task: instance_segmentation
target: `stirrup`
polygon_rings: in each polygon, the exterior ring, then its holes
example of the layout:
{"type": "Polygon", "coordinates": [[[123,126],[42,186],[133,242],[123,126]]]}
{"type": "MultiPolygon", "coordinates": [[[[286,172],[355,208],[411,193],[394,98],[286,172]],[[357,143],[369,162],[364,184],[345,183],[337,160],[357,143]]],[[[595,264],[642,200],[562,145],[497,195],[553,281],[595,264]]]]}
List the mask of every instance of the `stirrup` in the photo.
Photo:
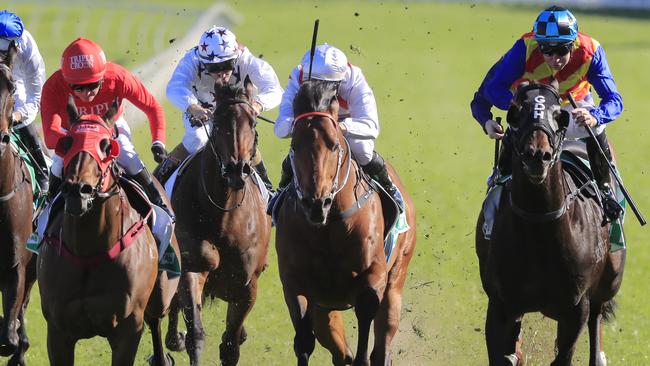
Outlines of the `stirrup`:
{"type": "Polygon", "coordinates": [[[605,184],[601,190],[602,194],[602,203],[603,209],[607,222],[613,222],[619,219],[623,211],[623,207],[618,203],[614,196],[613,192],[611,188],[608,184],[605,184]]]}

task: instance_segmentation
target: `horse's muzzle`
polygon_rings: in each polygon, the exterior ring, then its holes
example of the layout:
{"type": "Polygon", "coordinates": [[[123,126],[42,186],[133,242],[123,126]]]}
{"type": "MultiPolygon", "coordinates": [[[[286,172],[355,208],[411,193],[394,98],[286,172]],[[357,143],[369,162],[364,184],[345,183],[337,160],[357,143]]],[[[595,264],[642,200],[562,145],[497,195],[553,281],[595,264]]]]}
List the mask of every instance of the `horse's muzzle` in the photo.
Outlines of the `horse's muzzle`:
{"type": "Polygon", "coordinates": [[[522,154],[522,158],[524,171],[531,183],[536,184],[540,184],[545,180],[550,168],[552,165],[552,155],[550,152],[539,149],[537,150],[529,149],[522,154]]]}
{"type": "Polygon", "coordinates": [[[245,180],[252,174],[252,167],[250,163],[246,161],[238,161],[236,162],[230,162],[223,167],[222,172],[222,177],[226,180],[228,187],[237,190],[243,189],[245,184],[245,180]]]}
{"type": "Polygon", "coordinates": [[[61,193],[65,198],[65,208],[66,212],[74,216],[81,216],[88,212],[92,207],[93,200],[96,192],[95,188],[89,184],[76,182],[78,183],[65,182],[61,188],[61,193]]]}
{"type": "Polygon", "coordinates": [[[304,212],[309,222],[313,224],[318,226],[326,224],[327,218],[333,202],[333,199],[329,197],[316,199],[309,197],[303,197],[300,202],[304,212]]]}

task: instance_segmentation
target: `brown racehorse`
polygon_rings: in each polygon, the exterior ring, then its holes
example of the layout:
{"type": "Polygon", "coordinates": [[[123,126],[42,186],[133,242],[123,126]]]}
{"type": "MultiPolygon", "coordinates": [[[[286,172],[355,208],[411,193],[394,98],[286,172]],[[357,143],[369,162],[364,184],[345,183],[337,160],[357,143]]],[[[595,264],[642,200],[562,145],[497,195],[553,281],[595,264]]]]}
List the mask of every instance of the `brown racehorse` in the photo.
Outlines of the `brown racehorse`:
{"type": "MultiPolygon", "coordinates": [[[[188,331],[185,341],[186,348],[192,365],[198,365],[205,341],[205,336],[200,315],[204,297],[219,298],[228,302],[226,325],[220,346],[220,356],[222,365],[236,365],[239,359],[240,345],[246,338],[243,322],[256,301],[258,279],[266,265],[271,223],[265,212],[266,202],[259,193],[259,187],[253,182],[251,162],[256,154],[257,135],[255,115],[251,105],[252,85],[248,83],[243,87],[228,85],[214,88],[219,107],[215,110],[212,122],[213,130],[209,137],[208,144],[190,163],[176,182],[172,199],[173,207],[178,217],[176,232],[181,248],[183,267],[179,295],[188,331]]],[[[178,336],[174,319],[170,319],[168,339],[178,336]]]]}
{"type": "Polygon", "coordinates": [[[7,365],[25,365],[24,354],[29,346],[25,327],[24,314],[29,298],[31,288],[36,279],[35,260],[25,246],[32,231],[32,204],[33,194],[29,172],[26,165],[10,145],[11,121],[14,103],[13,96],[15,87],[12,77],[11,67],[16,54],[16,47],[11,45],[6,56],[0,63],[0,286],[2,290],[4,319],[0,318],[0,356],[12,356],[7,365]]]}
{"type": "MultiPolygon", "coordinates": [[[[57,146],[57,154],[64,157],[64,177],[61,189],[65,209],[53,215],[38,257],[38,278],[44,316],[47,321],[47,336],[48,354],[51,365],[74,365],[74,351],[77,340],[98,335],[107,338],[112,350],[112,366],[133,365],[145,320],[151,328],[154,348],[153,364],[168,366],[173,364],[171,357],[163,353],[160,331],[160,319],[168,309],[178,283],[178,278],[171,280],[164,272],[159,275],[156,242],[147,224],[148,214],[144,217],[132,207],[119,181],[114,159],[119,152],[119,145],[113,138],[112,118],[117,110],[116,102],[103,118],[95,115],[78,116],[73,104],[69,104],[68,111],[72,126],[68,135],[60,140],[57,146]]],[[[172,238],[172,244],[179,255],[177,244],[172,238]]]]}
{"type": "Polygon", "coordinates": [[[396,246],[387,264],[384,249],[384,219],[379,195],[373,189],[357,163],[351,157],[351,151],[337,122],[338,108],[336,85],[314,81],[304,82],[294,100],[294,113],[296,117],[291,143],[294,180],[277,215],[276,245],[279,269],[286,302],[295,331],[294,348],[299,365],[307,365],[317,339],[332,355],[334,365],[371,365],[391,365],[390,346],[399,324],[403,290],[409,262],[413,254],[416,238],[415,207],[393,168],[388,166],[393,181],[403,193],[409,230],[399,236],[396,246]],[[354,306],[358,324],[358,345],[355,359],[347,344],[340,311],[354,306]],[[375,341],[373,350],[368,360],[368,347],[370,327],[373,320],[375,341]]]}
{"type": "Polygon", "coordinates": [[[482,235],[483,213],[479,216],[476,234],[476,248],[483,287],[489,298],[486,322],[486,340],[490,365],[510,365],[519,363],[517,343],[523,314],[538,311],[558,322],[554,366],[570,365],[579,335],[584,325],[588,323],[590,340],[590,366],[603,366],[605,361],[601,346],[601,320],[613,313],[613,298],[621,284],[625,259],[625,249],[609,253],[609,225],[601,226],[602,212],[598,204],[584,193],[584,186],[578,187],[563,169],[559,156],[569,120],[568,112],[561,110],[559,97],[555,88],[546,85],[532,84],[520,88],[515,97],[515,104],[508,113],[508,123],[512,132],[513,170],[511,183],[505,187],[489,241],[482,235]]]}

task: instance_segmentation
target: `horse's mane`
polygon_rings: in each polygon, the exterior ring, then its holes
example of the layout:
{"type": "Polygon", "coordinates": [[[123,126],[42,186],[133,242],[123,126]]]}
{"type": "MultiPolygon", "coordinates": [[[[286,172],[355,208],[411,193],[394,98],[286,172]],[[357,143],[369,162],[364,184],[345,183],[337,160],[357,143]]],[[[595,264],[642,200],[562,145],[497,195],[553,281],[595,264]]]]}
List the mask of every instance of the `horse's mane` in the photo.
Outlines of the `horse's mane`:
{"type": "Polygon", "coordinates": [[[294,115],[307,112],[318,111],[320,112],[328,110],[332,101],[337,95],[338,83],[336,82],[317,80],[310,80],[304,82],[297,93],[293,103],[294,115]]]}
{"type": "Polygon", "coordinates": [[[246,90],[245,86],[241,83],[235,84],[226,84],[216,88],[215,91],[219,96],[219,98],[223,100],[234,99],[246,99],[246,90]]]}

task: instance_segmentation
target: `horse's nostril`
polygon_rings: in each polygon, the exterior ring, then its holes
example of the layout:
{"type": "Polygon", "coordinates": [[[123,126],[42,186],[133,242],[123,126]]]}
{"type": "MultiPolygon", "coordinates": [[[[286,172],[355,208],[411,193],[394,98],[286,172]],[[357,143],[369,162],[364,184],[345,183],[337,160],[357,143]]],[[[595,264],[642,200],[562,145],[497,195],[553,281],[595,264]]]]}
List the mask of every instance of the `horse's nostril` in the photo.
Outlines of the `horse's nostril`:
{"type": "Polygon", "coordinates": [[[93,193],[93,188],[91,185],[87,184],[82,184],[79,191],[80,191],[80,194],[85,195],[89,195],[93,193]]]}
{"type": "Polygon", "coordinates": [[[552,160],[552,154],[549,152],[545,152],[542,159],[547,162],[552,160]]]}
{"type": "Polygon", "coordinates": [[[245,175],[250,175],[252,172],[252,168],[250,164],[247,163],[243,165],[242,169],[242,173],[245,175]]]}
{"type": "Polygon", "coordinates": [[[333,201],[332,198],[329,197],[325,199],[323,203],[323,207],[325,208],[329,208],[332,204],[333,201]]]}

